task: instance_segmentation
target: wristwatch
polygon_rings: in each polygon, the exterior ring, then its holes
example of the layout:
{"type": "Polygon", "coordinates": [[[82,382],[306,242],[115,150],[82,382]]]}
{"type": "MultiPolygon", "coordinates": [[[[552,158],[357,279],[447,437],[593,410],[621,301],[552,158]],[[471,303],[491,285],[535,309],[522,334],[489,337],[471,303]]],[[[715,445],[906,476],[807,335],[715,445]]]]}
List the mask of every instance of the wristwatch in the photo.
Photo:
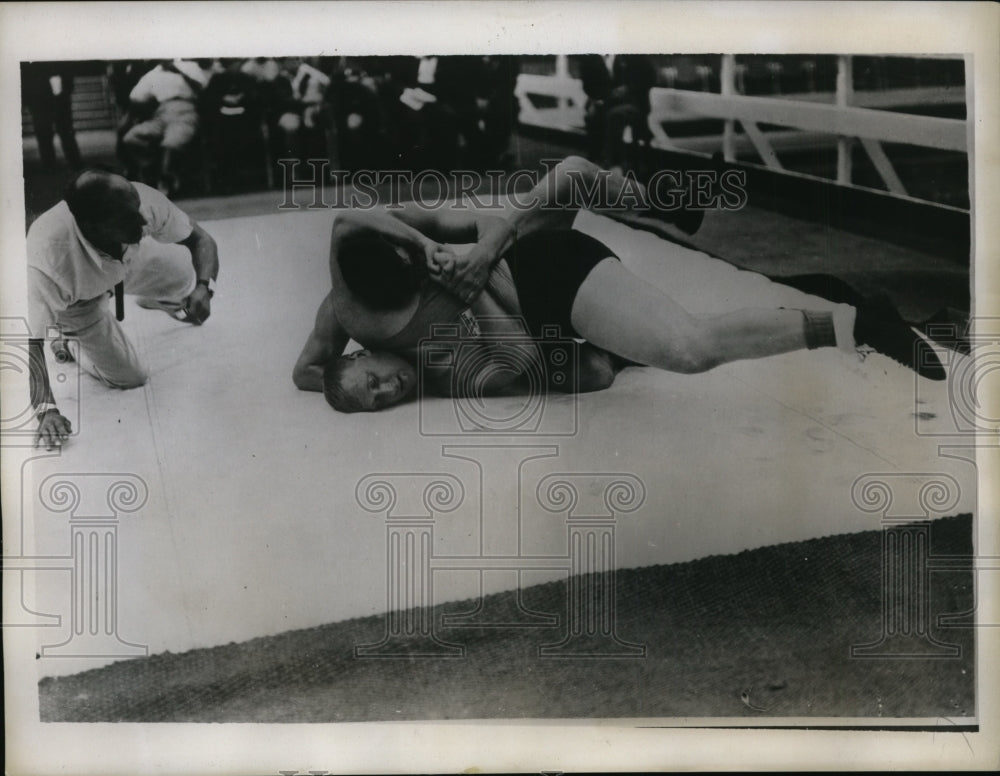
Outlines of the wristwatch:
{"type": "Polygon", "coordinates": [[[210,298],[214,297],[215,289],[215,278],[204,279],[200,278],[197,281],[196,285],[202,285],[206,287],[208,291],[210,298]]]}
{"type": "Polygon", "coordinates": [[[45,414],[50,411],[57,410],[56,404],[49,402],[42,402],[34,408],[35,417],[40,421],[45,414]]]}

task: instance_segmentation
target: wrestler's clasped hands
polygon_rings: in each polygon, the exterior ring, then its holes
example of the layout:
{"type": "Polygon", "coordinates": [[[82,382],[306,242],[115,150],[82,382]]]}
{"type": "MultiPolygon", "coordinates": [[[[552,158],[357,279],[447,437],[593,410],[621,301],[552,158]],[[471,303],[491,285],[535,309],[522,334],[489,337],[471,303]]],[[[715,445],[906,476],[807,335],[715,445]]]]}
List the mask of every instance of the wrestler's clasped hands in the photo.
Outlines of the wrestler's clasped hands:
{"type": "Polygon", "coordinates": [[[471,304],[479,295],[487,282],[493,262],[488,254],[481,246],[477,245],[464,255],[457,254],[441,246],[428,260],[428,270],[435,280],[461,299],[467,304],[471,304]]]}

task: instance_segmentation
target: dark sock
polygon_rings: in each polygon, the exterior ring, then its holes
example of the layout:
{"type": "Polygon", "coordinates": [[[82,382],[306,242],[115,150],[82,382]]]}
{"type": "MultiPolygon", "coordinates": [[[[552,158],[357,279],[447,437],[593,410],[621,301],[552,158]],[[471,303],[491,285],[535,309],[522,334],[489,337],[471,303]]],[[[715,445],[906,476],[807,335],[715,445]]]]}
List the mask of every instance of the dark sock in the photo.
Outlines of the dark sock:
{"type": "Polygon", "coordinates": [[[822,347],[832,347],[837,345],[833,321],[833,313],[828,311],[802,310],[806,345],[808,349],[816,349],[822,347]]]}

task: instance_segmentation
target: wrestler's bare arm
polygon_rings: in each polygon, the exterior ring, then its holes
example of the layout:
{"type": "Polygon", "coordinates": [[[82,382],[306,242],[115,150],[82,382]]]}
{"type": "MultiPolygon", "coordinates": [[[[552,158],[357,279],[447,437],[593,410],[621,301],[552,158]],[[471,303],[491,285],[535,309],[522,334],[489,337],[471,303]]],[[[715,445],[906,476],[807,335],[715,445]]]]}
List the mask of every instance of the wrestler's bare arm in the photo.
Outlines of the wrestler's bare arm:
{"type": "Polygon", "coordinates": [[[333,226],[330,257],[332,274],[336,279],[337,273],[333,271],[339,245],[347,236],[363,231],[378,234],[394,245],[404,248],[408,252],[422,257],[425,261],[442,247],[431,237],[400,218],[394,217],[388,210],[355,210],[347,209],[339,213],[333,226]]]}
{"type": "Polygon", "coordinates": [[[323,391],[323,370],[331,358],[342,354],[349,341],[349,336],[337,318],[331,292],[322,302],[317,312],[313,329],[304,346],[293,369],[293,380],[297,388],[308,391],[323,391]]]}
{"type": "Polygon", "coordinates": [[[505,242],[509,239],[510,225],[508,220],[495,212],[478,210],[470,206],[466,207],[452,206],[429,208],[418,202],[405,202],[400,208],[389,211],[395,218],[439,242],[459,244],[470,243],[478,243],[485,240],[495,240],[505,242]]]}
{"type": "Polygon", "coordinates": [[[514,222],[498,214],[467,207],[446,207],[429,209],[411,201],[392,213],[396,218],[437,242],[459,244],[474,243],[472,250],[461,256],[448,252],[432,254],[429,258],[428,267],[434,279],[468,304],[479,295],[496,263],[513,244],[517,233],[514,222]]]}
{"type": "Polygon", "coordinates": [[[427,208],[416,202],[407,203],[400,209],[392,212],[395,217],[435,240],[453,243],[475,243],[473,249],[464,256],[447,255],[429,262],[432,276],[450,291],[467,303],[471,303],[485,286],[491,270],[518,237],[540,230],[570,228],[580,208],[585,204],[583,193],[590,190],[600,178],[610,194],[618,196],[624,184],[624,177],[609,172],[580,157],[570,156],[560,162],[527,194],[513,198],[499,211],[477,209],[465,202],[445,207],[427,208]]]}

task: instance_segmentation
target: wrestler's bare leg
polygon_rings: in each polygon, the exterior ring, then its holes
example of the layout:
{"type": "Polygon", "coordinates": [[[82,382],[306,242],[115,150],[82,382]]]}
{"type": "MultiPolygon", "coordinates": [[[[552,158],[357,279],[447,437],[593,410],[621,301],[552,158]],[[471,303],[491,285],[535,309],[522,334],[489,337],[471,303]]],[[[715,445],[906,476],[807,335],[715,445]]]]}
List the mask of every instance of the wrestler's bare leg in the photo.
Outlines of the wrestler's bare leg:
{"type": "MultiPolygon", "coordinates": [[[[701,372],[728,361],[764,357],[807,347],[802,311],[777,309],[747,309],[721,315],[693,315],[661,291],[638,277],[613,258],[594,268],[579,289],[572,308],[571,321],[581,337],[593,345],[626,359],[676,372],[701,372]]],[[[569,228],[584,203],[580,199],[600,175],[612,202],[622,193],[623,187],[636,185],[579,157],[569,157],[554,167],[530,193],[508,204],[507,215],[515,225],[519,237],[538,230],[569,228]]],[[[852,349],[853,309],[843,305],[837,320],[846,349],[852,349]]],[[[614,379],[614,371],[609,371],[607,385],[614,379]]]]}
{"type": "MultiPolygon", "coordinates": [[[[839,304],[831,318],[828,313],[798,310],[745,309],[722,315],[692,315],[662,291],[641,280],[616,261],[608,261],[593,270],[579,290],[572,311],[572,323],[580,335],[595,345],[628,360],[681,372],[699,372],[733,360],[759,358],[804,348],[836,345],[846,352],[853,352],[858,344],[864,343],[931,379],[945,379],[945,372],[933,354],[924,352],[917,363],[914,335],[902,321],[868,305],[839,304]]],[[[580,208],[586,204],[580,198],[600,175],[610,202],[635,189],[637,182],[605,171],[581,157],[566,157],[532,190],[533,195],[508,204],[507,216],[515,225],[519,236],[541,229],[570,228],[580,208]]],[[[839,301],[858,304],[858,300],[849,295],[839,301]]]]}
{"type": "MultiPolygon", "coordinates": [[[[632,273],[617,260],[609,258],[596,266],[581,285],[571,309],[571,322],[580,335],[590,343],[630,360],[680,373],[702,372],[731,361],[766,357],[807,347],[802,311],[790,309],[745,309],[723,314],[701,315],[691,314],[669,296],[632,273]]],[[[853,350],[854,344],[851,334],[854,322],[854,309],[842,304],[834,314],[834,326],[842,349],[853,350]]]]}
{"type": "Polygon", "coordinates": [[[596,213],[612,216],[620,216],[626,213],[648,216],[650,211],[642,205],[648,201],[645,187],[633,178],[626,178],[620,172],[605,170],[583,157],[569,156],[555,166],[527,194],[512,196],[504,204],[503,215],[514,223],[519,236],[541,230],[570,228],[580,209],[587,208],[596,213]],[[615,203],[614,208],[594,206],[615,203]]]}

